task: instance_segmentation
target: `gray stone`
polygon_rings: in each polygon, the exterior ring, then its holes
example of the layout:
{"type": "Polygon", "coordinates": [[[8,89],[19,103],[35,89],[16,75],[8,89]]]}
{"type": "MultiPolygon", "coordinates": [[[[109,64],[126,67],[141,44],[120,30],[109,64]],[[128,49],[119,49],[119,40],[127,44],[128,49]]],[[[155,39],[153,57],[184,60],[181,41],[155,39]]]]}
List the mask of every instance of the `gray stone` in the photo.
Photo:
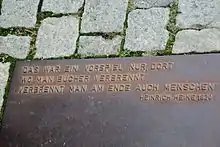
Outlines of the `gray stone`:
{"type": "Polygon", "coordinates": [[[129,0],[88,0],[86,1],[85,10],[82,19],[82,25],[81,30],[83,33],[94,32],[119,32],[123,30],[123,24],[125,20],[126,12],[128,1],[129,0]]]}
{"type": "Polygon", "coordinates": [[[147,51],[160,50],[164,50],[169,37],[169,33],[166,29],[166,24],[168,23],[169,15],[169,9],[167,8],[150,8],[152,9],[144,10],[136,10],[132,11],[129,15],[128,22],[128,26],[126,36],[125,44],[125,48],[132,51],[147,51]]]}
{"type": "Polygon", "coordinates": [[[5,89],[6,87],[9,74],[10,63],[0,63],[0,111],[3,104],[4,99],[3,98],[5,91],[5,89]]]}
{"type": "Polygon", "coordinates": [[[205,29],[200,31],[194,30],[187,30],[181,31],[177,34],[175,43],[173,49],[173,53],[178,53],[195,52],[202,52],[219,51],[220,49],[220,30],[216,29],[205,29]]]}
{"type": "Polygon", "coordinates": [[[100,36],[81,36],[79,42],[79,48],[78,52],[81,54],[86,55],[110,55],[117,54],[120,48],[120,44],[121,44],[122,37],[119,36],[115,37],[111,40],[107,39],[107,40],[103,38],[100,36]]]}
{"type": "Polygon", "coordinates": [[[85,0],[44,0],[43,2],[42,11],[51,11],[55,13],[77,13],[79,9],[83,6],[83,1],[85,0]]]}
{"type": "Polygon", "coordinates": [[[3,37],[4,36],[0,36],[0,53],[8,54],[9,55],[13,57],[22,59],[26,57],[28,54],[30,47],[31,37],[27,36],[21,36],[10,35],[3,37]]]}
{"type": "Polygon", "coordinates": [[[36,46],[37,50],[36,55],[37,58],[45,58],[56,57],[65,56],[73,54],[76,48],[76,41],[79,35],[79,24],[78,19],[73,16],[63,16],[65,17],[55,18],[48,18],[43,20],[42,24],[39,29],[36,42],[36,46]]]}
{"type": "Polygon", "coordinates": [[[38,6],[39,0],[3,0],[2,7],[2,11],[1,9],[2,14],[0,17],[0,27],[4,28],[15,27],[24,27],[29,28],[34,27],[36,22],[36,18],[38,6]]]}
{"type": "Polygon", "coordinates": [[[220,27],[220,0],[179,0],[179,11],[182,12],[178,14],[177,19],[177,25],[182,28],[192,28],[211,27],[220,27]]]}
{"type": "Polygon", "coordinates": [[[175,1],[173,0],[134,0],[134,3],[135,7],[140,8],[149,8],[156,7],[167,6],[171,4],[171,3],[175,1]]]}

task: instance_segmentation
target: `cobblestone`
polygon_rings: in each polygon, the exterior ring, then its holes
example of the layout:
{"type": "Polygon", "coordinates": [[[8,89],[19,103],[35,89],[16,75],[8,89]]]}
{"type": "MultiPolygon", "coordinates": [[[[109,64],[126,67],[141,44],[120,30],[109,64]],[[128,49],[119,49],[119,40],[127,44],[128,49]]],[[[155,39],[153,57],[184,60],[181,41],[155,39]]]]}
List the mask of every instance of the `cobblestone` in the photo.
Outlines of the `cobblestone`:
{"type": "Polygon", "coordinates": [[[220,1],[218,0],[179,0],[179,11],[182,12],[178,14],[177,19],[177,25],[182,28],[192,28],[211,27],[219,27],[220,29],[220,1]]]}
{"type": "Polygon", "coordinates": [[[0,53],[8,54],[9,55],[13,57],[22,59],[26,57],[28,54],[30,46],[31,38],[32,37],[26,36],[21,36],[10,35],[3,37],[4,36],[0,36],[0,53]]]}
{"type": "Polygon", "coordinates": [[[169,16],[168,18],[169,13],[169,9],[167,8],[150,8],[152,9],[144,10],[136,10],[132,11],[129,15],[128,22],[128,27],[126,35],[125,46],[126,49],[133,51],[145,51],[160,50],[164,50],[169,36],[169,34],[165,27],[168,22],[169,16]]]}
{"type": "Polygon", "coordinates": [[[123,30],[123,24],[125,20],[126,12],[128,1],[129,0],[87,0],[85,6],[85,10],[82,19],[82,25],[81,30],[83,33],[94,32],[119,32],[123,30]]]}
{"type": "Polygon", "coordinates": [[[5,89],[6,87],[9,74],[10,63],[0,63],[0,111],[3,104],[4,99],[3,98],[5,91],[5,89]]]}
{"type": "Polygon", "coordinates": [[[121,44],[122,37],[118,36],[113,38],[112,40],[108,39],[107,40],[103,38],[100,36],[82,36],[80,37],[79,46],[79,53],[85,55],[110,55],[117,54],[120,48],[120,44],[121,44]]]}
{"type": "Polygon", "coordinates": [[[36,18],[38,6],[39,0],[3,0],[2,7],[2,11],[1,9],[2,14],[0,17],[0,27],[4,28],[15,27],[24,27],[29,28],[34,27],[36,22],[36,18]]]}
{"type": "Polygon", "coordinates": [[[173,2],[175,0],[134,0],[134,3],[135,7],[140,8],[149,8],[156,7],[167,6],[173,2]]]}
{"type": "Polygon", "coordinates": [[[55,13],[77,13],[79,9],[83,6],[83,0],[44,0],[42,8],[42,11],[51,11],[55,13]]]}
{"type": "Polygon", "coordinates": [[[220,49],[220,30],[216,29],[205,29],[200,31],[194,30],[185,30],[178,33],[176,37],[176,41],[174,45],[173,52],[173,53],[177,53],[196,52],[204,52],[215,51],[219,51],[220,49]]]}
{"type": "Polygon", "coordinates": [[[36,44],[37,49],[36,56],[38,58],[49,58],[54,57],[67,56],[73,54],[76,48],[76,41],[79,35],[79,28],[78,23],[79,25],[78,19],[73,16],[63,16],[65,17],[57,18],[48,18],[43,21],[41,26],[38,32],[36,44]]]}

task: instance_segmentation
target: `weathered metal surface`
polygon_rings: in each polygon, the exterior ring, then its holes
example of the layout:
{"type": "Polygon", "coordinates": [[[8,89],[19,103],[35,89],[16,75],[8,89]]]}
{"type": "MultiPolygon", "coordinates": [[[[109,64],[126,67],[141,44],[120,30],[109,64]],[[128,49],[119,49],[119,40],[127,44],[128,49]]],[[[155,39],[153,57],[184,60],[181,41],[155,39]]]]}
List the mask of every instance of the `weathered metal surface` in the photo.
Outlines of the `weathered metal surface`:
{"type": "Polygon", "coordinates": [[[5,111],[3,124],[1,134],[1,145],[16,147],[37,147],[41,146],[50,147],[121,147],[214,147],[220,147],[220,91],[219,87],[220,77],[220,54],[213,54],[210,55],[172,56],[160,57],[138,58],[106,59],[64,60],[18,62],[15,69],[12,81],[10,92],[5,111]]]}

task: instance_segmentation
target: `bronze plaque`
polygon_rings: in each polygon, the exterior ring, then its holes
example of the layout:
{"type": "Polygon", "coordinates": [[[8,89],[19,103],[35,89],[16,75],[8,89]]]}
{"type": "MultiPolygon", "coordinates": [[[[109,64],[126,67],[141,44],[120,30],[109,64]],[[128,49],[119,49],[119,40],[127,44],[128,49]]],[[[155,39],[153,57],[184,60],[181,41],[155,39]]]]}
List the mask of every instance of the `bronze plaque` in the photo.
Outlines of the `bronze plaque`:
{"type": "Polygon", "coordinates": [[[220,147],[220,55],[218,54],[211,54],[207,55],[173,56],[157,57],[100,59],[68,60],[50,60],[18,62],[15,69],[8,100],[6,106],[1,134],[1,147],[5,146],[18,147],[126,147],[220,147]]]}

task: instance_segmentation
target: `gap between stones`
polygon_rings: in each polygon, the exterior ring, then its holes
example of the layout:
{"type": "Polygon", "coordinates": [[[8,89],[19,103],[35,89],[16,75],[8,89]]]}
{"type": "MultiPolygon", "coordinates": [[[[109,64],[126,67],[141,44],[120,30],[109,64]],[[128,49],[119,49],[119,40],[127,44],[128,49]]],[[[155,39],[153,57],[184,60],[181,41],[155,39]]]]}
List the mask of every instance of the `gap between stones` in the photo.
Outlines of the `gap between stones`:
{"type": "Polygon", "coordinates": [[[172,54],[172,51],[175,40],[176,34],[177,34],[179,30],[180,29],[176,27],[176,19],[178,12],[178,4],[179,0],[175,0],[170,6],[169,20],[167,25],[166,28],[169,32],[169,38],[168,40],[164,51],[160,53],[159,51],[159,54],[163,54],[168,55],[172,54]]]}
{"type": "Polygon", "coordinates": [[[78,39],[77,37],[76,44],[76,48],[74,54],[77,54],[78,52],[79,46],[79,42],[81,29],[82,17],[84,12],[85,6],[85,4],[86,0],[84,0],[83,3],[82,7],[78,10],[79,13],[78,17],[79,15],[79,29],[78,27],[79,32],[78,39]]]}
{"type": "Polygon", "coordinates": [[[155,6],[147,8],[141,8],[137,7],[134,9],[143,10],[147,10],[153,8],[170,8],[170,6],[168,5],[166,6],[155,6]]]}
{"type": "Polygon", "coordinates": [[[110,39],[110,40],[119,35],[120,36],[122,36],[122,33],[120,32],[92,32],[88,33],[80,33],[80,36],[101,36],[105,39],[110,39]]]}
{"type": "Polygon", "coordinates": [[[13,72],[15,68],[16,59],[15,59],[12,58],[8,59],[11,64],[9,70],[9,75],[5,89],[4,95],[3,98],[3,104],[1,108],[0,109],[0,132],[2,127],[3,122],[3,118],[5,109],[6,107],[7,99],[9,95],[9,92],[12,78],[13,74],[13,72]]]}
{"type": "Polygon", "coordinates": [[[121,45],[119,51],[119,56],[123,57],[127,55],[129,51],[126,51],[124,48],[125,43],[126,31],[128,27],[128,16],[131,11],[134,10],[134,0],[128,0],[128,4],[125,18],[123,30],[122,34],[122,38],[121,45]]]}
{"type": "Polygon", "coordinates": [[[0,0],[0,14],[1,16],[1,12],[3,0],[0,0]]]}

